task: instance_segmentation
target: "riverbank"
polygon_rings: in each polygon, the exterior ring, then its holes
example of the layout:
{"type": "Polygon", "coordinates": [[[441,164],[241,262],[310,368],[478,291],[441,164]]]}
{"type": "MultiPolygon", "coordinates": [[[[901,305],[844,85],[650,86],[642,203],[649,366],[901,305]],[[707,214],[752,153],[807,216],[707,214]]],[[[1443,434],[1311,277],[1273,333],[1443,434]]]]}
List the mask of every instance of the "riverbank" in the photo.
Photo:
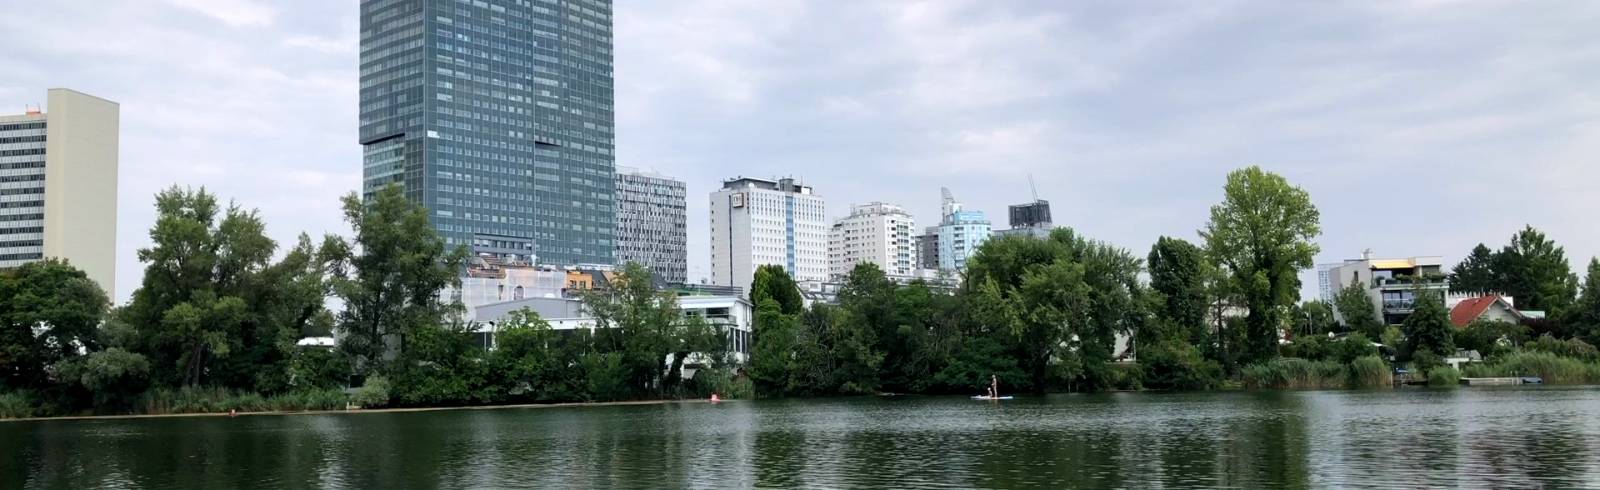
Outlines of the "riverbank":
{"type": "MultiPolygon", "coordinates": [[[[699,404],[712,403],[708,400],[693,399],[695,400],[653,400],[598,402],[571,402],[563,403],[428,407],[290,411],[258,411],[229,413],[225,412],[156,414],[101,415],[13,418],[0,418],[0,423],[35,421],[65,421],[176,418],[268,416],[395,413],[449,411],[517,409],[623,406],[636,406],[682,404],[699,404]]],[[[735,402],[740,400],[721,400],[717,403],[735,402]]]]}

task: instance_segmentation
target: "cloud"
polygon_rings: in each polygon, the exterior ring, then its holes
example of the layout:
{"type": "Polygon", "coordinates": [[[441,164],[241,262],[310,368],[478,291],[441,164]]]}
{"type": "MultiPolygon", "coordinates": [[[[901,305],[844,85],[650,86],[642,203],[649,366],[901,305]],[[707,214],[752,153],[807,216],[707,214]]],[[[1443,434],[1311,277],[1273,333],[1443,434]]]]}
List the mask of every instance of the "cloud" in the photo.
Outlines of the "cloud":
{"type": "Polygon", "coordinates": [[[170,4],[205,15],[234,27],[258,27],[272,24],[277,14],[276,10],[269,6],[252,0],[165,0],[170,4]]]}

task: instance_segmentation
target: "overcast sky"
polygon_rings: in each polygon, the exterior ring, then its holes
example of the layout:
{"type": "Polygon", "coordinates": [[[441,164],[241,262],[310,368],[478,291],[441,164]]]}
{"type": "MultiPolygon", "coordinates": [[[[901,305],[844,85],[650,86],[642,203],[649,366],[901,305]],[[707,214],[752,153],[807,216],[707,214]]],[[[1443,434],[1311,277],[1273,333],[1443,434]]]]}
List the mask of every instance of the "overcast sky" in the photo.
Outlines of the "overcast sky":
{"type": "MultiPolygon", "coordinates": [[[[1596,189],[1600,181],[1600,1],[1161,2],[951,1],[618,0],[615,7],[618,164],[658,170],[689,182],[691,279],[707,275],[706,197],[725,177],[792,175],[817,188],[837,218],[853,203],[884,201],[906,206],[923,225],[935,223],[941,185],[1004,227],[1006,205],[1029,200],[1028,175],[1054,207],[1055,221],[1144,255],[1160,234],[1196,240],[1229,170],[1254,163],[1284,175],[1311,193],[1323,216],[1320,263],[1353,257],[1368,247],[1385,256],[1442,255],[1452,264],[1479,241],[1497,247],[1526,222],[1542,229],[1566,248],[1576,268],[1600,251],[1596,189]]],[[[353,0],[0,0],[0,32],[10,33],[0,51],[0,114],[44,101],[46,88],[68,87],[121,102],[122,131],[117,300],[122,302],[141,281],[135,250],[147,245],[155,192],[169,185],[203,186],[260,212],[283,248],[299,233],[345,233],[336,199],[359,186],[360,162],[356,133],[358,1],[353,0]]]]}

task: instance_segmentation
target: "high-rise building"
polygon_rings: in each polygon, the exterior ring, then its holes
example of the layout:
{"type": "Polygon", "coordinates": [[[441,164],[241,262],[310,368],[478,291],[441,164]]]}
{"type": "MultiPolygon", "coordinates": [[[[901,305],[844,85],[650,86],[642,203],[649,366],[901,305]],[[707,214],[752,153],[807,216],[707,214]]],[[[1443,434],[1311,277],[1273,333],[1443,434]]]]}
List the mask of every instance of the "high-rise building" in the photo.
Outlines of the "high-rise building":
{"type": "Polygon", "coordinates": [[[1012,229],[1039,228],[1049,229],[1052,225],[1052,220],[1049,201],[1037,199],[1030,203],[1011,205],[1009,209],[1009,224],[1012,229]]]}
{"type": "Polygon", "coordinates": [[[616,258],[618,265],[632,262],[647,266],[659,280],[671,284],[683,284],[687,283],[686,183],[664,175],[620,167],[616,176],[617,229],[616,234],[616,258]]]}
{"type": "Polygon", "coordinates": [[[926,228],[924,234],[917,236],[918,260],[918,268],[937,271],[940,267],[939,242],[939,226],[931,226],[926,228]]]}
{"type": "Polygon", "coordinates": [[[828,273],[827,248],[829,228],[825,215],[825,202],[811,187],[798,184],[792,179],[768,180],[748,178],[738,178],[724,182],[723,187],[710,195],[710,224],[711,284],[738,287],[747,294],[757,267],[763,265],[780,265],[797,281],[826,281],[828,273]]]}
{"type": "Polygon", "coordinates": [[[427,206],[435,226],[450,245],[470,245],[475,253],[549,264],[612,264],[615,250],[612,4],[610,0],[361,0],[360,139],[364,153],[364,192],[369,195],[390,184],[402,185],[408,197],[427,206]]]}
{"type": "Polygon", "coordinates": [[[949,189],[945,188],[942,192],[942,204],[941,208],[943,216],[939,229],[939,268],[948,271],[960,271],[965,269],[967,260],[991,235],[991,225],[982,211],[966,211],[962,209],[962,204],[954,199],[949,189]]]}
{"type": "Polygon", "coordinates": [[[108,294],[115,294],[115,248],[117,205],[120,107],[117,103],[67,89],[49,89],[46,110],[30,110],[23,114],[0,116],[0,268],[9,268],[46,258],[63,259],[84,272],[108,294]]]}
{"type": "Polygon", "coordinates": [[[914,218],[897,205],[876,202],[868,204],[853,206],[850,215],[835,222],[831,231],[828,244],[829,275],[836,280],[849,274],[859,263],[875,263],[890,277],[905,280],[913,276],[917,267],[917,244],[912,234],[914,218]]]}

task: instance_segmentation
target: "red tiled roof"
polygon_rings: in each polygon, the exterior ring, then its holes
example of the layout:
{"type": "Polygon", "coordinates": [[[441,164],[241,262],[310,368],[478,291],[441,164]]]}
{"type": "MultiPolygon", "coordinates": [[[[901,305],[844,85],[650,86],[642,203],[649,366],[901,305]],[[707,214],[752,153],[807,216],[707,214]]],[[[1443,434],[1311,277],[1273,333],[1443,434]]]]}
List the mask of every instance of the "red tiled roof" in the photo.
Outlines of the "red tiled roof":
{"type": "Polygon", "coordinates": [[[1500,300],[1499,296],[1491,295],[1464,300],[1457,304],[1450,312],[1450,318],[1453,324],[1459,328],[1464,328],[1482,315],[1496,302],[1500,300]]]}

